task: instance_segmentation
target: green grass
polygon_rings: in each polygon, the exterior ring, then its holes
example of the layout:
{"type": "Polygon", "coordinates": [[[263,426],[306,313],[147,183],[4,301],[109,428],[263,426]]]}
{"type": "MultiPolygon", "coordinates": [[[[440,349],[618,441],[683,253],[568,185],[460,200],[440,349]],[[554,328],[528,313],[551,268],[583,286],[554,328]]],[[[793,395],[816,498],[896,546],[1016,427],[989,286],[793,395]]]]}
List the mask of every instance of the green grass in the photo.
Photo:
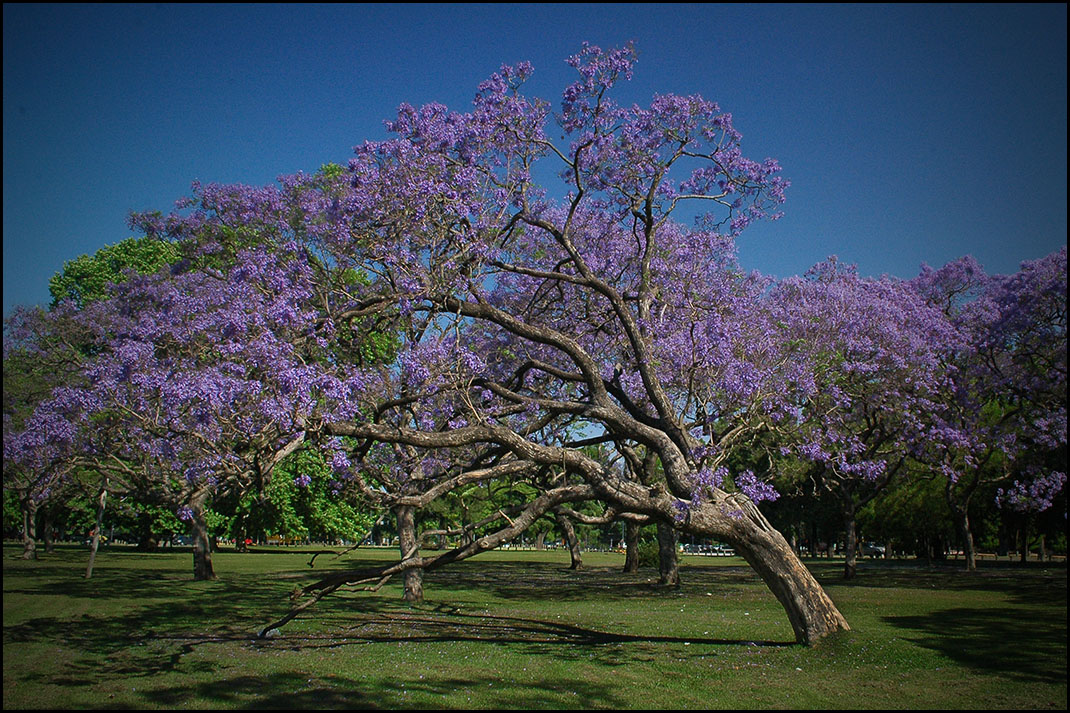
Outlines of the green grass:
{"type": "MultiPolygon", "coordinates": [[[[218,581],[193,583],[190,553],[141,554],[117,547],[101,552],[93,580],[82,579],[87,553],[73,546],[29,563],[16,558],[21,548],[4,546],[4,708],[931,708],[1066,708],[1066,566],[988,564],[975,574],[908,563],[865,563],[852,583],[839,581],[841,562],[808,561],[854,629],[811,648],[797,647],[781,607],[739,558],[685,558],[680,590],[654,587],[654,571],[621,575],[622,555],[587,553],[585,571],[569,572],[564,552],[494,552],[426,576],[426,604],[412,608],[401,604],[398,582],[375,593],[346,591],[323,601],[268,640],[254,641],[255,630],[285,612],[290,591],[309,577],[308,554],[285,549],[214,555],[218,581]]],[[[358,550],[342,561],[319,557],[316,572],[395,556],[390,551],[358,550]]]]}

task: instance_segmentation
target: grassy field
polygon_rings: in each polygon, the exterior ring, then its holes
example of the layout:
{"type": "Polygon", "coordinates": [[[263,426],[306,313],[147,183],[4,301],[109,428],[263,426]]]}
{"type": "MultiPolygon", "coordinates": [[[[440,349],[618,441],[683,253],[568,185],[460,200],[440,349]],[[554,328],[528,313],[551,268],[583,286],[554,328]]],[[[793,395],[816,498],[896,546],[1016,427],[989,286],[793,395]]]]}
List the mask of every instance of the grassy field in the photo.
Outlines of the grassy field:
{"type": "MultiPolygon", "coordinates": [[[[87,552],[73,546],[29,563],[17,559],[20,548],[4,546],[4,708],[701,708],[1066,708],[1067,566],[986,564],[975,574],[905,562],[866,562],[853,582],[841,582],[838,561],[808,561],[854,629],[811,649],[795,646],[782,608],[739,558],[685,557],[681,589],[658,589],[651,569],[632,576],[619,573],[622,555],[588,553],[584,572],[569,572],[565,552],[491,552],[426,577],[426,604],[412,608],[401,604],[399,584],[392,582],[377,593],[349,592],[325,600],[269,640],[254,641],[255,630],[285,612],[290,590],[309,577],[308,553],[282,549],[214,555],[218,581],[193,583],[190,552],[142,554],[116,547],[101,552],[93,580],[82,579],[87,552]]],[[[359,550],[340,560],[317,558],[316,572],[394,556],[391,551],[359,550]]]]}

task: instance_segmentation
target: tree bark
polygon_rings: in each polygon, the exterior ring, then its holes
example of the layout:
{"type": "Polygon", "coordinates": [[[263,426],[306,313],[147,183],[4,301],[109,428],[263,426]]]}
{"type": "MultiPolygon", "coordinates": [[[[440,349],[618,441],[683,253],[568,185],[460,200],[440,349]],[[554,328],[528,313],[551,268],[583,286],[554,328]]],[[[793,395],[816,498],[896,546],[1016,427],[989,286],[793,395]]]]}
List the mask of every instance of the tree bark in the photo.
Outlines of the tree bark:
{"type": "Polygon", "coordinates": [[[212,561],[211,543],[204,511],[208,496],[207,490],[195,494],[191,499],[190,506],[192,513],[191,522],[195,581],[204,581],[216,579],[212,561]]]}
{"type": "Polygon", "coordinates": [[[853,510],[849,510],[844,513],[844,520],[846,535],[845,549],[844,578],[848,580],[853,579],[857,572],[857,529],[855,516],[853,510]]]}
{"type": "Polygon", "coordinates": [[[1029,548],[1029,518],[1027,514],[1026,516],[1023,516],[1021,530],[1021,540],[1020,561],[1025,564],[1028,560],[1029,548]]]}
{"type": "Polygon", "coordinates": [[[640,528],[638,523],[631,520],[625,520],[625,564],[623,570],[624,573],[634,573],[638,572],[639,566],[639,555],[638,550],[639,532],[640,528]]]}
{"type": "Polygon", "coordinates": [[[678,557],[678,534],[673,527],[659,519],[656,524],[659,550],[659,584],[669,586],[680,586],[680,579],[678,557]]]}
{"type": "Polygon", "coordinates": [[[560,512],[555,512],[555,519],[569,550],[571,560],[570,569],[577,570],[582,569],[582,551],[572,522],[567,516],[560,512]]]}
{"type": "Polygon", "coordinates": [[[90,553],[85,576],[86,579],[91,579],[99,545],[107,494],[108,480],[106,475],[102,482],[101,489],[98,498],[98,505],[96,518],[94,532],[90,545],[90,553]]]}
{"type": "Polygon", "coordinates": [[[136,549],[142,552],[151,552],[156,551],[159,547],[160,543],[152,531],[152,518],[148,513],[142,512],[137,515],[137,526],[138,543],[136,549]]]}
{"type": "Polygon", "coordinates": [[[948,502],[962,542],[965,559],[966,569],[970,571],[976,571],[976,550],[969,522],[968,509],[968,504],[959,503],[948,493],[948,502]]]}
{"type": "Polygon", "coordinates": [[[784,608],[799,644],[812,645],[829,634],[850,628],[847,622],[810,572],[794,554],[787,542],[750,501],[736,500],[733,504],[741,509],[725,533],[724,527],[717,527],[718,532],[710,533],[729,541],[760,576],[784,608]]]}
{"type": "Polygon", "coordinates": [[[35,503],[31,494],[27,492],[20,496],[20,501],[23,517],[23,553],[21,558],[25,560],[33,560],[37,559],[36,545],[36,526],[37,504],[35,503]]]}
{"type": "MultiPolygon", "coordinates": [[[[420,556],[415,525],[415,508],[411,506],[399,506],[396,510],[397,527],[399,536],[399,548],[402,561],[420,556]]],[[[423,601],[423,588],[422,583],[423,571],[420,567],[405,570],[403,600],[410,603],[419,603],[423,601]]]]}

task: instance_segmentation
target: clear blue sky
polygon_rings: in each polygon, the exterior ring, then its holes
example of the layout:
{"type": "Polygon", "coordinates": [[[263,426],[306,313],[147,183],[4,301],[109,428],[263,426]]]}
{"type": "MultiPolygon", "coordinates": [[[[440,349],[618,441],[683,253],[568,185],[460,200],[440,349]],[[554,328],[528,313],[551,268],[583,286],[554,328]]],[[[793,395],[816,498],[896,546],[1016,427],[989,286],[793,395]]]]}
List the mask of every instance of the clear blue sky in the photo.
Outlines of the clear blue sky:
{"type": "Polygon", "coordinates": [[[347,160],[354,144],[385,136],[382,124],[400,104],[436,101],[466,111],[478,83],[504,64],[530,60],[536,69],[528,92],[555,101],[574,75],[563,61],[586,41],[608,47],[634,40],[640,53],[635,78],[618,98],[645,104],[654,92],[699,93],[733,114],[749,157],[779,159],[792,183],[783,220],[748,230],[739,245],[743,266],[780,276],[799,273],[833,253],[865,273],[913,276],[923,261],[935,266],[971,253],[991,272],[1008,272],[1067,243],[1067,5],[844,6],[669,4],[337,5],[119,5],[3,5],[4,100],[3,259],[5,316],[15,304],[48,303],[47,281],[66,261],[131,236],[125,220],[130,210],[169,210],[193,180],[265,184],[280,175],[347,160]]]}

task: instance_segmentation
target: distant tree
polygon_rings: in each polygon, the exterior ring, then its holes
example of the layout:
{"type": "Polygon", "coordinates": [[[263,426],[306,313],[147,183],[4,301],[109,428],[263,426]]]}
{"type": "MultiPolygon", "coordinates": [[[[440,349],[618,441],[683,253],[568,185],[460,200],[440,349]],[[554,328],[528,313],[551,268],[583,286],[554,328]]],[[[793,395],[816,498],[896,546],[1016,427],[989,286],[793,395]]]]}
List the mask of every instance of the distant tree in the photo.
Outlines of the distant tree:
{"type": "Polygon", "coordinates": [[[889,278],[865,279],[852,268],[832,259],[813,268],[804,279],[788,279],[777,285],[773,294],[775,320],[796,375],[787,382],[798,400],[799,418],[775,424],[781,452],[811,464],[805,477],[817,492],[827,494],[840,513],[845,534],[845,578],[854,577],[857,565],[857,519],[860,509],[880,494],[903,468],[912,452],[919,450],[931,438],[923,414],[934,410],[934,403],[950,381],[942,358],[958,336],[939,310],[923,301],[907,282],[889,278]]]}
{"type": "Polygon", "coordinates": [[[250,490],[234,494],[231,499],[237,498],[238,502],[229,506],[217,498],[217,506],[226,517],[228,535],[239,543],[254,534],[258,540],[270,536],[330,543],[337,541],[361,542],[378,516],[378,512],[367,505],[345,477],[335,472],[328,459],[331,452],[311,446],[289,455],[279,463],[273,476],[262,491],[250,490]]]}
{"type": "MultiPolygon", "coordinates": [[[[155,273],[177,260],[176,248],[171,243],[150,237],[129,239],[69,262],[49,281],[53,310],[64,302],[66,307],[53,315],[37,310],[21,310],[5,323],[4,384],[5,441],[18,430],[25,432],[18,443],[11,441],[12,449],[25,449],[27,438],[34,439],[33,431],[63,418],[59,412],[43,413],[32,429],[26,429],[37,405],[52,397],[56,389],[77,388],[85,383],[85,376],[79,369],[94,348],[92,331],[72,315],[85,307],[106,299],[115,287],[134,275],[155,273]]],[[[38,503],[49,495],[55,495],[62,480],[77,471],[83,480],[88,474],[84,468],[76,469],[73,462],[58,450],[46,448],[47,455],[18,464],[5,462],[5,488],[15,488],[23,505],[26,557],[34,556],[34,521],[38,503]]],[[[103,509],[108,488],[106,478],[101,483],[98,496],[99,508],[103,509]]],[[[94,531],[91,561],[86,575],[91,577],[92,561],[100,535],[98,526],[94,531]]],[[[98,419],[96,427],[103,428],[103,422],[98,419]]]]}
{"type": "Polygon", "coordinates": [[[65,415],[71,405],[63,401],[69,394],[68,388],[86,383],[78,368],[84,358],[85,331],[74,321],[57,318],[38,308],[18,308],[4,323],[3,417],[4,421],[4,490],[15,493],[21,508],[24,558],[36,558],[36,522],[39,505],[59,494],[61,483],[74,471],[75,465],[65,450],[55,447],[56,430],[71,438],[72,432],[65,429],[65,415]]]}
{"type": "Polygon", "coordinates": [[[177,246],[171,242],[150,237],[134,237],[100,249],[91,256],[85,255],[64,263],[63,269],[50,279],[49,286],[53,307],[65,301],[71,301],[78,309],[111,296],[114,286],[125,281],[132,275],[144,275],[156,273],[162,268],[174,264],[180,257],[177,246]]]}
{"type": "Polygon", "coordinates": [[[1029,510],[1046,510],[1066,483],[1066,325],[1067,261],[1065,248],[1042,259],[1024,263],[1018,274],[988,277],[974,260],[965,258],[937,270],[925,270],[914,282],[920,294],[943,311],[964,337],[963,346],[948,353],[947,368],[953,379],[931,416],[934,436],[917,457],[945,477],[945,495],[962,539],[968,569],[976,568],[975,545],[969,518],[971,499],[985,489],[1001,485],[1000,502],[1029,510]]]}
{"type": "Polygon", "coordinates": [[[888,557],[896,552],[928,560],[943,559],[946,546],[955,540],[956,527],[947,506],[942,478],[915,466],[908,465],[905,472],[872,500],[859,509],[858,519],[861,530],[867,533],[867,537],[886,545],[888,557]]]}

